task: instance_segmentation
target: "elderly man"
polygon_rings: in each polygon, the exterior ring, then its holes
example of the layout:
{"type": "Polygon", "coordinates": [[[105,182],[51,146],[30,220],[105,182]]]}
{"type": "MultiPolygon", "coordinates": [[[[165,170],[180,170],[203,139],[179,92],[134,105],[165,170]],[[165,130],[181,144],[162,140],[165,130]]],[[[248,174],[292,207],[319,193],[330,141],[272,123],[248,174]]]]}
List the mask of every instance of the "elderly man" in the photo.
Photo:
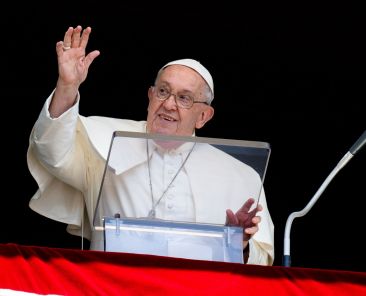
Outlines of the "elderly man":
{"type": "MultiPolygon", "coordinates": [[[[101,250],[101,238],[93,230],[92,222],[99,190],[112,133],[117,130],[181,136],[195,136],[195,130],[203,127],[214,115],[214,110],[211,104],[214,94],[213,80],[209,72],[202,64],[192,59],[185,59],[173,61],[163,66],[158,73],[154,85],[148,89],[148,113],[146,122],[95,116],[85,117],[77,113],[80,99],[79,87],[85,81],[90,65],[100,53],[96,50],[86,54],[86,48],[91,31],[90,27],[83,30],[80,26],[66,30],[64,39],[56,44],[59,77],[55,89],[47,100],[31,133],[28,154],[28,164],[30,171],[39,185],[39,189],[30,201],[30,207],[37,212],[49,218],[68,224],[68,233],[84,236],[91,240],[91,249],[101,250]]],[[[193,145],[190,149],[180,152],[176,173],[165,183],[154,184],[160,188],[151,189],[151,172],[156,172],[159,161],[154,162],[155,169],[150,171],[149,152],[144,164],[149,171],[150,182],[136,176],[132,177],[135,185],[129,184],[125,179],[118,188],[118,196],[129,196],[129,211],[121,201],[122,212],[137,216],[152,216],[158,218],[176,217],[177,221],[208,222],[240,226],[244,228],[243,249],[246,255],[246,262],[252,264],[272,265],[274,256],[273,225],[262,190],[261,204],[252,207],[256,200],[247,195],[251,192],[245,184],[238,186],[244,191],[225,192],[227,196],[217,195],[215,204],[205,192],[205,189],[198,190],[191,180],[189,165],[199,165],[193,161],[196,152],[193,145]],[[175,182],[181,185],[175,186],[176,202],[177,207],[169,210],[162,200],[175,182]],[[137,180],[141,180],[140,187],[147,197],[145,203],[134,197],[133,193],[137,180]],[[163,192],[158,196],[154,196],[154,192],[163,192]],[[148,214],[145,208],[151,208],[148,214]]],[[[225,187],[215,183],[212,188],[218,188],[217,193],[225,187]]],[[[219,163],[224,160],[216,159],[219,163]]]]}

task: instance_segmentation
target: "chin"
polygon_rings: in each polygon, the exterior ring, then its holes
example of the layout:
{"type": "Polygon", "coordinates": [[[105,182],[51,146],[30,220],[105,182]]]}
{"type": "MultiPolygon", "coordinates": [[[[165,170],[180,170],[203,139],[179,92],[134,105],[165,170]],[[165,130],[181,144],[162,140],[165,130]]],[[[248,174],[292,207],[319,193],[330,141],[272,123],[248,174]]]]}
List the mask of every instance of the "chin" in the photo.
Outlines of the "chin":
{"type": "Polygon", "coordinates": [[[177,135],[178,133],[178,131],[176,127],[164,127],[160,126],[156,127],[153,126],[150,131],[151,133],[167,135],[177,135]]]}
{"type": "Polygon", "coordinates": [[[153,133],[157,134],[168,135],[178,135],[177,131],[176,130],[162,129],[156,129],[158,130],[154,130],[153,133]]]}

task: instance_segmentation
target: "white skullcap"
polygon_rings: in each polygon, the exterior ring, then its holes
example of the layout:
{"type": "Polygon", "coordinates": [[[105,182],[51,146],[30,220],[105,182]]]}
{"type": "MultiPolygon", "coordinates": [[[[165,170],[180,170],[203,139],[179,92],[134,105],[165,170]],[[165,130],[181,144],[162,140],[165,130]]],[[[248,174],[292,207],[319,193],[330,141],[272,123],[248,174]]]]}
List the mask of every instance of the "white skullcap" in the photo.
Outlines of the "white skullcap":
{"type": "Polygon", "coordinates": [[[213,96],[214,94],[214,89],[213,80],[211,75],[207,69],[199,62],[193,59],[179,59],[181,60],[176,60],[168,63],[161,68],[163,69],[167,67],[167,66],[174,65],[181,65],[186,66],[194,70],[202,76],[202,77],[207,83],[210,88],[213,96]]]}

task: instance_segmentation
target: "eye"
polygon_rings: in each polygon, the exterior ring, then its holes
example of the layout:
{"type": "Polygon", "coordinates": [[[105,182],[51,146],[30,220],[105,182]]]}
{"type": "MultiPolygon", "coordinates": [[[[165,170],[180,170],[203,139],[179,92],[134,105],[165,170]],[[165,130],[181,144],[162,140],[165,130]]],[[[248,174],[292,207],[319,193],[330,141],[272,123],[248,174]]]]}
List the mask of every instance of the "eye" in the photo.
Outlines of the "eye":
{"type": "Polygon", "coordinates": [[[189,106],[191,104],[192,100],[192,99],[189,95],[185,95],[181,94],[183,95],[178,95],[178,99],[182,105],[189,106]]]}
{"type": "Polygon", "coordinates": [[[166,97],[168,97],[170,93],[168,89],[164,87],[159,87],[158,90],[158,95],[165,98],[166,97]]]}

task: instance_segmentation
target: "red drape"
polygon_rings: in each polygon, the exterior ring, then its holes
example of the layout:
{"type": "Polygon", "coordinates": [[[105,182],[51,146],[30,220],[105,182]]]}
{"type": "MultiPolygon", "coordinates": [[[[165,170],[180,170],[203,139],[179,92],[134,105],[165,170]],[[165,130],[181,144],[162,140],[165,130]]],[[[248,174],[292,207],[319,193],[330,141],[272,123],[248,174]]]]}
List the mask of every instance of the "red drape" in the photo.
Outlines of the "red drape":
{"type": "Polygon", "coordinates": [[[366,295],[366,273],[358,272],[301,268],[290,267],[246,265],[231,263],[203,261],[145,255],[64,249],[17,245],[13,244],[1,244],[0,249],[0,289],[7,289],[44,294],[75,295],[219,295],[359,295],[366,295]]]}

